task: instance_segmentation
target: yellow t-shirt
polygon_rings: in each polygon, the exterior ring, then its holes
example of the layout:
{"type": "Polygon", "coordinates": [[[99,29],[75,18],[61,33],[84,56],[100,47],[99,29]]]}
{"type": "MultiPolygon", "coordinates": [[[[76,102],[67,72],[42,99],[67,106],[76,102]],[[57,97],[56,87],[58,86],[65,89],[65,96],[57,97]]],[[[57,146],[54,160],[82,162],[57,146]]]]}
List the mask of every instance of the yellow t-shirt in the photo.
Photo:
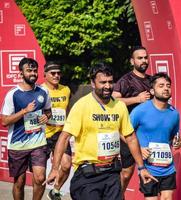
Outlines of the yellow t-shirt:
{"type": "Polygon", "coordinates": [[[125,104],[118,100],[112,100],[106,105],[102,105],[98,103],[91,93],[83,97],[76,102],[72,108],[65,123],[63,130],[69,133],[75,137],[75,154],[73,162],[74,167],[75,171],[79,165],[86,161],[93,163],[106,163],[112,161],[114,157],[118,155],[120,150],[120,134],[125,136],[130,135],[134,131],[130,121],[129,115],[125,104]]]}
{"type": "Polygon", "coordinates": [[[66,110],[69,102],[70,94],[70,90],[68,86],[66,86],[59,84],[58,89],[54,90],[49,89],[45,83],[42,86],[48,89],[51,100],[52,117],[49,120],[46,127],[45,134],[46,132],[46,137],[49,138],[55,134],[56,133],[62,131],[63,127],[66,117],[66,110]]]}

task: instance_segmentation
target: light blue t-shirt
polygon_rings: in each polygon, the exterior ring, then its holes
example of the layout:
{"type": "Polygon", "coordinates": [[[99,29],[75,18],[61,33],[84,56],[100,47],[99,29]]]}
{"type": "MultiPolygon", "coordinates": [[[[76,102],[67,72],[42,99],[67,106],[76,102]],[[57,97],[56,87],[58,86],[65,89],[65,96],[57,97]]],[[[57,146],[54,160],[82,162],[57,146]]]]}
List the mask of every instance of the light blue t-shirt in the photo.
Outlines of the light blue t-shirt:
{"type": "MultiPolygon", "coordinates": [[[[157,109],[154,105],[152,100],[149,100],[139,105],[134,109],[133,110],[130,115],[132,124],[134,128],[138,138],[141,147],[148,147],[150,142],[159,143],[165,143],[170,145],[171,141],[174,136],[179,130],[179,114],[177,110],[172,106],[168,105],[167,109],[161,110],[157,109]]],[[[152,165],[146,161],[144,163],[149,172],[154,176],[166,176],[171,174],[175,172],[175,168],[173,162],[167,166],[156,166],[152,165]]]]}

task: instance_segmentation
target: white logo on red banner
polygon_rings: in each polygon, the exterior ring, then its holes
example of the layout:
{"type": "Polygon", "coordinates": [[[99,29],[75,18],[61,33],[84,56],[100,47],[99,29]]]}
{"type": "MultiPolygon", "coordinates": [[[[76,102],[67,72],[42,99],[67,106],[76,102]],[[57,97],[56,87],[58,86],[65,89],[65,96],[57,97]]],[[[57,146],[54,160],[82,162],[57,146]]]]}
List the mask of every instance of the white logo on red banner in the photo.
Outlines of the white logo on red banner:
{"type": "Polygon", "coordinates": [[[19,73],[18,66],[21,59],[25,57],[30,57],[35,59],[35,50],[4,50],[0,51],[0,63],[1,81],[1,85],[5,87],[14,86],[18,83],[22,81],[19,73]]]}
{"type": "Polygon", "coordinates": [[[0,136],[0,162],[7,163],[8,158],[7,143],[7,138],[5,137],[0,136]]]}
{"type": "Polygon", "coordinates": [[[25,24],[15,24],[14,27],[14,32],[15,36],[25,36],[26,34],[25,24]]]}
{"type": "Polygon", "coordinates": [[[144,26],[146,37],[146,38],[149,42],[149,40],[154,40],[154,37],[152,27],[151,21],[146,21],[144,22],[144,26]]]}
{"type": "Polygon", "coordinates": [[[10,8],[10,2],[5,2],[4,4],[4,8],[10,8]]]}
{"type": "Polygon", "coordinates": [[[158,9],[156,1],[150,1],[150,3],[152,10],[153,14],[158,14],[158,9]]]}
{"type": "Polygon", "coordinates": [[[173,103],[175,107],[177,105],[176,98],[177,94],[176,92],[178,88],[177,87],[176,76],[174,60],[174,55],[172,54],[150,54],[150,61],[151,73],[153,74],[158,72],[162,72],[166,73],[171,77],[172,83],[172,98],[174,99],[173,103]]]}
{"type": "Polygon", "coordinates": [[[172,22],[171,20],[167,20],[167,26],[170,31],[173,27],[172,22]]]}

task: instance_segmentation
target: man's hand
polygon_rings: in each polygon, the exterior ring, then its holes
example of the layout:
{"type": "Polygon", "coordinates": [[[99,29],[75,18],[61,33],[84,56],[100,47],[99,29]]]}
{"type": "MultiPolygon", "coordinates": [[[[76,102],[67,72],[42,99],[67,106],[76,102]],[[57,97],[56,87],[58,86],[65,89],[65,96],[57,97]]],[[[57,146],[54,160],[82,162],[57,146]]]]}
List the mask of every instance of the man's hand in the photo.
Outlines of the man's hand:
{"type": "Polygon", "coordinates": [[[148,158],[151,154],[152,153],[150,148],[146,147],[147,148],[142,148],[141,146],[141,151],[143,160],[149,159],[148,158]]]}
{"type": "Polygon", "coordinates": [[[32,112],[35,108],[35,100],[32,101],[32,102],[28,104],[26,108],[24,110],[25,113],[23,114],[29,113],[27,112],[32,112]]]}
{"type": "Polygon", "coordinates": [[[138,97],[138,102],[140,103],[145,102],[145,101],[150,99],[150,95],[151,96],[149,92],[145,91],[142,92],[138,94],[140,95],[136,96],[138,97]]]}
{"type": "Polygon", "coordinates": [[[48,118],[46,114],[42,114],[44,115],[38,117],[39,124],[41,124],[42,125],[47,123],[48,122],[48,118]]]}
{"type": "Polygon", "coordinates": [[[175,135],[172,142],[172,145],[174,149],[179,149],[181,147],[181,143],[180,136],[179,135],[175,135]]]}
{"type": "Polygon", "coordinates": [[[142,179],[144,184],[148,183],[152,180],[156,181],[157,182],[159,181],[149,173],[146,169],[142,169],[141,171],[140,169],[140,175],[142,179]]]}
{"type": "Polygon", "coordinates": [[[32,112],[35,108],[35,100],[32,101],[32,102],[28,104],[26,108],[22,109],[23,113],[24,116],[26,113],[32,112]]]}
{"type": "Polygon", "coordinates": [[[44,181],[42,185],[49,184],[54,185],[58,185],[59,175],[59,170],[58,169],[54,169],[52,168],[49,174],[47,179],[44,181]]]}

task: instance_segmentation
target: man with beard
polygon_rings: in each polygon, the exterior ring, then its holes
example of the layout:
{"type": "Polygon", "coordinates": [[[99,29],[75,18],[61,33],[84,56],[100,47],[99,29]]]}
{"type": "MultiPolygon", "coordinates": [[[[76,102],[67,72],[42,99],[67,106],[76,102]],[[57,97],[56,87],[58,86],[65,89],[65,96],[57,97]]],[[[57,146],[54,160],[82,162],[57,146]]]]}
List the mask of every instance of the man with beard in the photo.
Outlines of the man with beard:
{"type": "MultiPolygon", "coordinates": [[[[122,101],[127,105],[129,113],[136,106],[143,102],[144,102],[149,99],[150,99],[150,81],[151,77],[145,73],[148,67],[148,56],[147,52],[145,48],[141,46],[137,46],[132,49],[132,50],[130,62],[133,67],[132,71],[126,74],[118,80],[114,87],[113,97],[114,97],[122,101]]],[[[128,148],[127,144],[123,141],[121,139],[121,151],[120,151],[123,169],[120,175],[122,185],[122,189],[123,193],[123,195],[125,191],[133,174],[135,165],[134,164],[135,162],[128,148]]]]}
{"type": "Polygon", "coordinates": [[[73,161],[75,172],[71,182],[70,191],[72,200],[90,200],[94,199],[99,200],[121,200],[121,186],[119,176],[121,168],[120,161],[118,157],[120,150],[120,135],[123,134],[127,142],[131,152],[137,163],[143,182],[146,183],[150,181],[153,177],[147,172],[143,166],[143,162],[138,142],[131,124],[126,106],[124,103],[118,100],[114,100],[111,96],[113,89],[113,77],[111,68],[101,62],[93,67],[90,71],[91,84],[93,91],[80,99],[75,103],[70,112],[64,126],[63,131],[59,137],[55,148],[52,169],[46,182],[49,183],[55,179],[55,185],[59,176],[59,169],[62,156],[67,146],[69,138],[73,135],[75,138],[75,155],[73,161]]]}
{"type": "Polygon", "coordinates": [[[163,73],[159,73],[152,76],[151,88],[150,93],[154,96],[152,100],[149,100],[142,104],[136,107],[131,113],[131,121],[136,131],[137,136],[142,150],[142,155],[144,160],[144,164],[146,168],[159,182],[152,181],[147,184],[143,184],[142,179],[140,182],[140,189],[143,193],[146,200],[157,200],[159,195],[161,199],[173,200],[173,191],[176,187],[176,175],[171,148],[170,147],[173,143],[173,147],[177,149],[180,147],[179,128],[179,114],[177,110],[167,102],[171,96],[171,81],[167,74],[163,73]]]}
{"type": "Polygon", "coordinates": [[[41,186],[45,179],[45,173],[47,157],[46,150],[46,139],[45,135],[44,126],[47,122],[51,115],[51,105],[49,97],[47,91],[39,86],[35,84],[38,78],[38,63],[34,60],[30,58],[23,58],[19,64],[19,70],[23,81],[14,88],[9,91],[6,96],[4,102],[2,109],[2,125],[8,127],[8,158],[9,170],[10,176],[14,178],[13,193],[13,198],[16,200],[24,199],[24,189],[26,178],[26,171],[30,165],[33,175],[33,200],[40,200],[42,197],[44,192],[45,186],[41,186]]]}

